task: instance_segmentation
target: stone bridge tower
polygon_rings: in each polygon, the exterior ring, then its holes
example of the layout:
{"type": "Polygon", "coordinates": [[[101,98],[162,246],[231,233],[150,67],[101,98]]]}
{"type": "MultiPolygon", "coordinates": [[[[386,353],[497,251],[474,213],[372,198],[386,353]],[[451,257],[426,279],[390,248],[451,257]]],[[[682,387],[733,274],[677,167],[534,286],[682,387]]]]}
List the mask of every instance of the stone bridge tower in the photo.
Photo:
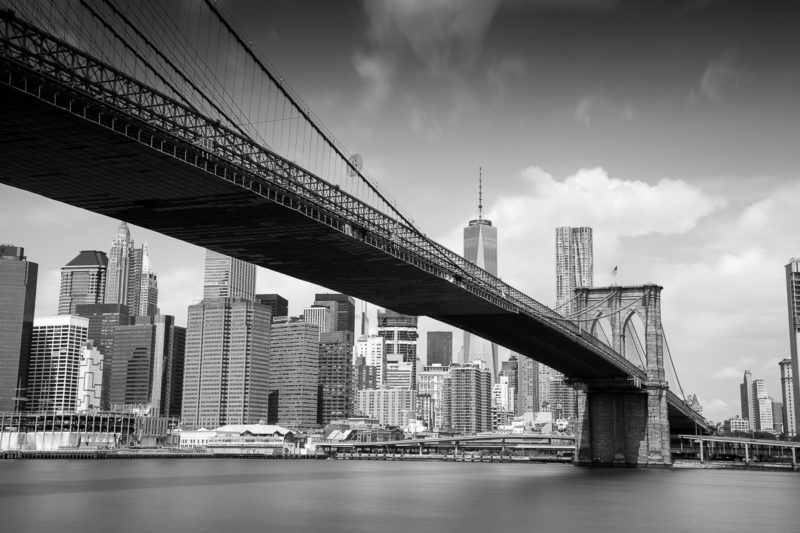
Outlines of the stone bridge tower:
{"type": "Polygon", "coordinates": [[[611,343],[613,349],[624,356],[626,325],[637,315],[645,326],[645,381],[625,376],[591,380],[577,379],[573,380],[578,395],[578,418],[576,448],[576,462],[580,464],[640,466],[667,466],[671,464],[667,398],[668,385],[665,378],[663,353],[664,341],[661,320],[660,294],[663,287],[654,284],[628,287],[614,286],[603,288],[578,288],[575,292],[579,324],[594,334],[601,319],[608,319],[611,325],[611,343]]]}

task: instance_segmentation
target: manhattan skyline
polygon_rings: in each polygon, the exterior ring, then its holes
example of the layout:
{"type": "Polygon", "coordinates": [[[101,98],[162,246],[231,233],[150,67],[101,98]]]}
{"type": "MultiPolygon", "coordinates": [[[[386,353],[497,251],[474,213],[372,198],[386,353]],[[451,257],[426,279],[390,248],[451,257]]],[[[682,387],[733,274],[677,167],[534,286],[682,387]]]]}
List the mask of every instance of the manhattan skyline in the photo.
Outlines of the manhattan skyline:
{"type": "MultiPolygon", "coordinates": [[[[800,190],[796,178],[800,157],[794,145],[800,136],[800,109],[794,101],[800,87],[800,49],[789,3],[775,3],[768,9],[731,2],[648,3],[648,10],[627,2],[572,1],[557,9],[552,2],[343,2],[333,6],[320,2],[282,2],[253,8],[245,3],[219,2],[229,15],[348,148],[364,156],[364,166],[431,237],[458,252],[463,225],[476,216],[473,184],[477,167],[483,167],[485,216],[499,226],[500,278],[551,307],[555,301],[553,231],[558,226],[586,226],[594,228],[596,286],[612,283],[611,270],[619,265],[618,284],[663,284],[663,323],[686,393],[697,393],[708,417],[719,421],[738,412],[737,384],[746,368],[765,378],[773,396],[778,389],[778,362],[789,355],[784,265],[800,252],[800,223],[794,213],[800,190]]],[[[56,314],[58,270],[81,250],[107,250],[119,222],[3,186],[0,190],[0,240],[24,247],[29,260],[40,264],[36,316],[56,314]]],[[[138,239],[146,240],[159,274],[159,306],[184,326],[187,306],[202,297],[203,250],[134,226],[138,239]]],[[[294,316],[323,289],[260,269],[257,290],[287,297],[294,316]]],[[[429,321],[420,331],[447,329],[429,321]]]]}

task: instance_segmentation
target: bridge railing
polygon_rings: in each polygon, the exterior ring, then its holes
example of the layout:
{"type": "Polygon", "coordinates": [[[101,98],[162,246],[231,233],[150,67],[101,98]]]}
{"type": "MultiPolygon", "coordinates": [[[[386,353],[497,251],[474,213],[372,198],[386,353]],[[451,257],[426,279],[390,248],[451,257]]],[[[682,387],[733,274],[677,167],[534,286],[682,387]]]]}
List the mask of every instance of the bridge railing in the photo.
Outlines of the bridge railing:
{"type": "MultiPolygon", "coordinates": [[[[229,165],[233,182],[245,173],[262,184],[299,197],[319,211],[313,216],[355,238],[360,239],[418,267],[442,278],[510,312],[522,312],[548,325],[635,376],[642,372],[607,346],[554,311],[429,238],[412,226],[380,211],[237,132],[158,91],[26,22],[5,11],[2,17],[2,53],[4,64],[21,66],[41,76],[44,82],[62,84],[71,90],[76,103],[89,107],[98,102],[105,104],[103,114],[112,117],[130,117],[155,133],[166,133],[177,141],[190,147],[206,165],[229,165]]],[[[80,115],[81,109],[69,108],[80,115]]]]}

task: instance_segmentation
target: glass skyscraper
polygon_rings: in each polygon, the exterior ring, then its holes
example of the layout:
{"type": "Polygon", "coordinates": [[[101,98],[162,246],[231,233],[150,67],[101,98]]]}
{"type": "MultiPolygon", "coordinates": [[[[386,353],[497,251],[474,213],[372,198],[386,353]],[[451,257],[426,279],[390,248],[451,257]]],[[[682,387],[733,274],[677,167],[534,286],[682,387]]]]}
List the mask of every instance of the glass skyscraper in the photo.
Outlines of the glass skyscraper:
{"type": "Polygon", "coordinates": [[[150,316],[158,314],[158,296],[157,277],[152,268],[149,257],[147,243],[143,244],[141,248],[135,248],[126,222],[121,222],[114,238],[109,252],[104,301],[107,304],[122,304],[128,307],[130,316],[150,316]]]}
{"type": "Polygon", "coordinates": [[[210,428],[228,424],[249,424],[267,418],[267,405],[271,315],[269,307],[255,302],[255,267],[251,264],[207,250],[205,266],[204,300],[189,307],[186,339],[181,417],[186,426],[194,428],[202,426],[210,428]]]}
{"type": "MultiPolygon", "coordinates": [[[[463,231],[464,243],[464,258],[497,277],[498,269],[498,259],[497,228],[493,226],[491,221],[483,218],[482,193],[482,182],[479,180],[479,211],[478,218],[470,221],[463,231]]],[[[464,331],[461,363],[479,360],[484,361],[491,373],[493,383],[497,381],[498,369],[498,345],[464,331]]]]}
{"type": "Polygon", "coordinates": [[[81,252],[61,269],[61,277],[58,315],[68,315],[75,314],[75,307],[80,304],[103,304],[106,285],[106,274],[108,259],[105,253],[101,251],[86,250],[81,252]]]}
{"type": "Polygon", "coordinates": [[[25,259],[23,248],[11,245],[0,245],[0,412],[20,411],[25,409],[30,345],[33,325],[38,265],[25,259]]]}
{"type": "Polygon", "coordinates": [[[256,270],[254,265],[213,251],[206,250],[203,299],[224,298],[240,298],[253,301],[255,297],[255,286],[256,270]]]}
{"type": "Polygon", "coordinates": [[[427,333],[427,366],[439,364],[445,367],[449,366],[452,362],[453,340],[453,333],[449,331],[431,331],[427,333]]]}

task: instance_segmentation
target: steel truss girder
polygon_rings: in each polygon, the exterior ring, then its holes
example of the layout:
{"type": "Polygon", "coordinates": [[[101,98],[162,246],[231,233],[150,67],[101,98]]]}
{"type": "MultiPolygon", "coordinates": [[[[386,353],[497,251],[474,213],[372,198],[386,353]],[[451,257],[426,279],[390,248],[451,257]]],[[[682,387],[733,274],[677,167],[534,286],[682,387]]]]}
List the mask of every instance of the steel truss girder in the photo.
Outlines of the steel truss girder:
{"type": "Polygon", "coordinates": [[[8,74],[6,83],[43,99],[42,90],[49,87],[54,96],[52,103],[74,112],[76,106],[83,109],[83,117],[95,112],[96,122],[136,140],[313,218],[427,272],[447,280],[506,311],[525,314],[559,331],[631,375],[639,375],[641,371],[618,354],[593,337],[583,336],[576,325],[563,319],[560,315],[451,251],[432,241],[415,229],[380,211],[232,130],[102,62],[18,19],[3,12],[0,28],[3,67],[8,74]],[[39,87],[34,91],[28,85],[29,80],[37,80],[39,87]],[[58,101],[58,96],[70,98],[69,104],[58,101]]]}

